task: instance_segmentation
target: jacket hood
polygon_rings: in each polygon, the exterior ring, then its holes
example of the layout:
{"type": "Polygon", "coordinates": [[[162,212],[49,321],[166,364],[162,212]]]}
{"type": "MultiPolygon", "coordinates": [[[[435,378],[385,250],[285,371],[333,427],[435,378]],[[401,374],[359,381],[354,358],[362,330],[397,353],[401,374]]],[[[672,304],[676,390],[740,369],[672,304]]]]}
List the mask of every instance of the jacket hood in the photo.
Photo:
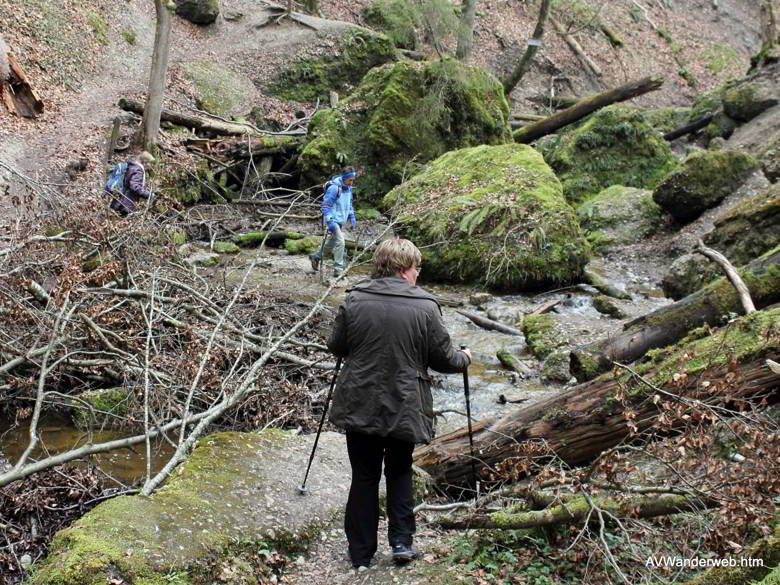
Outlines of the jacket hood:
{"type": "Polygon", "coordinates": [[[399,276],[369,279],[356,283],[354,287],[347,289],[347,293],[354,291],[364,292],[373,294],[414,298],[424,298],[430,300],[439,306],[437,299],[431,294],[416,285],[411,285],[405,280],[399,276]]]}

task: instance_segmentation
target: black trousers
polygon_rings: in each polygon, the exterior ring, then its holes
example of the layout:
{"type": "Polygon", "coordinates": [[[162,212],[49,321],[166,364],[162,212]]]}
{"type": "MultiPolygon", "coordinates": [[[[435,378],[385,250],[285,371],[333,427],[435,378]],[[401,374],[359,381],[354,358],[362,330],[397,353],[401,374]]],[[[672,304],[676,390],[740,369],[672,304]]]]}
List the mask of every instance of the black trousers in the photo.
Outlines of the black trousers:
{"type": "Polygon", "coordinates": [[[390,545],[402,544],[411,545],[415,528],[412,485],[412,454],[415,444],[387,437],[372,436],[348,431],[346,435],[348,453],[352,470],[352,478],[345,516],[345,530],[349,546],[349,551],[353,564],[368,564],[377,550],[377,535],[379,515],[379,487],[383,460],[387,491],[388,537],[390,545]]]}

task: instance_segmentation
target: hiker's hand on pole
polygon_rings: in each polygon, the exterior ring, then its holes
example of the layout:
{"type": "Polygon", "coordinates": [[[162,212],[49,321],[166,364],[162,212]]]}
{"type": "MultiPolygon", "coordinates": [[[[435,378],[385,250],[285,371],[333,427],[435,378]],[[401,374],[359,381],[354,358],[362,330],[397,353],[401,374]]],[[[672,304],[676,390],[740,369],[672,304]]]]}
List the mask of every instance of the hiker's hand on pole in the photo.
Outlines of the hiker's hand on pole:
{"type": "Polygon", "coordinates": [[[472,362],[472,355],[470,351],[465,345],[461,345],[460,347],[460,351],[466,355],[468,359],[468,363],[467,366],[471,364],[472,362]]]}

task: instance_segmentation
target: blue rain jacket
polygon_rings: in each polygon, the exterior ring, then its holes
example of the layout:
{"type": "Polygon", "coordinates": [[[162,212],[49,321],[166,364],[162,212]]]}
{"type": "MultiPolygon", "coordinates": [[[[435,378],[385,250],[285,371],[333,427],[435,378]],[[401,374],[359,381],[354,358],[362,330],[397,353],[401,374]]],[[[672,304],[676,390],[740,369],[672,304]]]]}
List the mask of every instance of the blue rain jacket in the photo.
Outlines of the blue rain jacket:
{"type": "Polygon", "coordinates": [[[326,224],[331,219],[341,226],[355,214],[352,204],[352,187],[344,183],[341,174],[332,178],[324,196],[322,207],[323,217],[326,224]]]}

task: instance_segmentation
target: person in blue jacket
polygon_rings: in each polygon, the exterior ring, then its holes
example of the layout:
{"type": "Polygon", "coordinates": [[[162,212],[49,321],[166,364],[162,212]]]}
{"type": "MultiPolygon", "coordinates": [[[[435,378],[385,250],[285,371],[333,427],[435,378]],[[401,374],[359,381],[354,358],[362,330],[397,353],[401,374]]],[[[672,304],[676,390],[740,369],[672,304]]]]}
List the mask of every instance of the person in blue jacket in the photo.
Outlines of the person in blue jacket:
{"type": "Polygon", "coordinates": [[[356,225],[356,218],[352,203],[352,186],[354,178],[360,174],[352,167],[346,167],[341,174],[335,176],[330,180],[323,199],[322,208],[323,219],[328,231],[327,237],[321,250],[310,255],[311,265],[314,271],[318,270],[323,255],[326,255],[332,251],[334,264],[334,277],[341,276],[346,267],[345,242],[343,229],[348,221],[354,229],[356,225]]]}

